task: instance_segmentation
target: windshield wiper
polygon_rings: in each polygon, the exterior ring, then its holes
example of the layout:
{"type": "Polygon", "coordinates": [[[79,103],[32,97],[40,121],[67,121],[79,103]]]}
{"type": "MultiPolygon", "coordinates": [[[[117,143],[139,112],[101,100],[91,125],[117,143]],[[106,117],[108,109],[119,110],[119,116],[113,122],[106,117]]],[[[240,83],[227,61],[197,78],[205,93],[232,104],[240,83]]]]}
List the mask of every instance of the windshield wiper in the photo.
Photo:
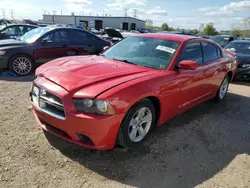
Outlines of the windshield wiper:
{"type": "Polygon", "coordinates": [[[124,62],[130,64],[137,65],[139,65],[128,60],[124,59],[113,58],[113,60],[124,62]]]}

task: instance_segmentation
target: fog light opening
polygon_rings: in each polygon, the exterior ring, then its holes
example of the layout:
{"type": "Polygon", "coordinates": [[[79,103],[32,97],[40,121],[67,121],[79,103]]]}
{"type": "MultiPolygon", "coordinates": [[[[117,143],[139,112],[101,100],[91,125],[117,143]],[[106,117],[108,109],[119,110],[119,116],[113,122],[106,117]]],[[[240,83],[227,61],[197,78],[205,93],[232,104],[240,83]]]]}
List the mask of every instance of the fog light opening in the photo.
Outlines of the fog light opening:
{"type": "Polygon", "coordinates": [[[79,133],[76,133],[76,134],[82,143],[89,145],[94,145],[94,144],[91,139],[87,136],[79,133]]]}

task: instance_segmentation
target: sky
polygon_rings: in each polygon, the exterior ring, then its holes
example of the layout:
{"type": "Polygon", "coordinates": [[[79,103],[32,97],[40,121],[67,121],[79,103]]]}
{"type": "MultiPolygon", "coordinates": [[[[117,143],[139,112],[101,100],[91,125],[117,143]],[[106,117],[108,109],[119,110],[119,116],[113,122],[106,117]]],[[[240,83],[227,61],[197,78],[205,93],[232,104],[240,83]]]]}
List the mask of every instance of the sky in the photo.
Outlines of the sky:
{"type": "Polygon", "coordinates": [[[150,19],[152,20],[155,26],[159,26],[163,23],[167,23],[172,27],[176,28],[195,29],[199,29],[202,24],[206,24],[211,22],[214,24],[218,31],[230,29],[239,27],[240,24],[244,18],[250,17],[250,0],[203,0],[0,0],[0,17],[11,18],[12,16],[16,19],[24,19],[28,18],[34,20],[42,19],[42,15],[46,12],[46,14],[70,14],[73,12],[77,15],[90,15],[94,16],[98,15],[125,16],[125,9],[127,9],[128,16],[134,16],[134,9],[138,18],[143,20],[150,19]]]}

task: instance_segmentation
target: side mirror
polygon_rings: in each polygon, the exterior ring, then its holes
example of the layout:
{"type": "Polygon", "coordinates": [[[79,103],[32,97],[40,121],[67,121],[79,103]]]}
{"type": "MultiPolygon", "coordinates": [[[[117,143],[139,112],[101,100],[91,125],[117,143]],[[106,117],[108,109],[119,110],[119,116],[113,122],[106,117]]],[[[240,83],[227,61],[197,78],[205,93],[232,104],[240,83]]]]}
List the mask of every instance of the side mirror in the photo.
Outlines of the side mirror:
{"type": "Polygon", "coordinates": [[[103,51],[105,51],[111,47],[109,46],[105,46],[103,49],[103,51]]]}
{"type": "Polygon", "coordinates": [[[179,68],[189,70],[193,70],[197,69],[198,65],[195,61],[189,60],[184,60],[180,62],[179,67],[179,68]]]}

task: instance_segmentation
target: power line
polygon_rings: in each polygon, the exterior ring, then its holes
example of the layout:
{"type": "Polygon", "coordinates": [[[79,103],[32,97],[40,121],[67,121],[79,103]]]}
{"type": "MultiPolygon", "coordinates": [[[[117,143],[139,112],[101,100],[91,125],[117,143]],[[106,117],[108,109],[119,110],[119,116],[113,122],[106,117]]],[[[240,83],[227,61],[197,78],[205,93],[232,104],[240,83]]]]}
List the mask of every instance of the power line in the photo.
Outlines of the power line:
{"type": "Polygon", "coordinates": [[[128,8],[124,8],[124,17],[128,17],[128,8]]]}
{"type": "Polygon", "coordinates": [[[2,18],[5,19],[5,9],[2,9],[2,18]]]}
{"type": "Polygon", "coordinates": [[[137,14],[138,10],[136,9],[134,9],[133,12],[133,17],[136,18],[137,18],[137,14]]]}
{"type": "Polygon", "coordinates": [[[10,10],[11,18],[13,21],[14,19],[14,10],[12,9],[10,10]]]}

